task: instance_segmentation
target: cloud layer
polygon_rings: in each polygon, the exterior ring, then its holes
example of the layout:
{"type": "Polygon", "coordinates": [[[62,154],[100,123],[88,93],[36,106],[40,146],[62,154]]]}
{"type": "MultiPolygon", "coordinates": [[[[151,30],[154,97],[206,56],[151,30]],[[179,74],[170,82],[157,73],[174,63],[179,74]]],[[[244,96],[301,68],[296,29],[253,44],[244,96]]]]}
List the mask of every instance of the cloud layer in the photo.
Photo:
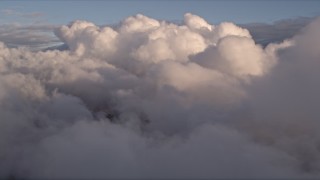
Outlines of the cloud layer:
{"type": "Polygon", "coordinates": [[[229,22],[212,25],[199,16],[188,13],[184,15],[184,24],[180,25],[150,18],[140,14],[129,17],[114,27],[106,26],[102,27],[86,21],[76,21],[55,30],[56,36],[67,45],[69,50],[62,51],[52,50],[33,52],[23,48],[9,48],[2,42],[0,46],[0,177],[33,178],[236,178],[267,178],[318,177],[320,169],[320,136],[318,132],[320,115],[318,110],[320,85],[319,78],[319,37],[320,19],[315,20],[299,34],[281,43],[270,44],[265,47],[255,43],[249,31],[229,22]]]}
{"type": "Polygon", "coordinates": [[[38,24],[24,25],[17,23],[15,24],[4,24],[0,25],[0,38],[1,42],[5,43],[8,47],[12,48],[23,47],[28,48],[32,50],[39,50],[52,46],[56,44],[61,44],[61,42],[58,38],[54,36],[52,32],[57,26],[46,24],[38,24]]]}

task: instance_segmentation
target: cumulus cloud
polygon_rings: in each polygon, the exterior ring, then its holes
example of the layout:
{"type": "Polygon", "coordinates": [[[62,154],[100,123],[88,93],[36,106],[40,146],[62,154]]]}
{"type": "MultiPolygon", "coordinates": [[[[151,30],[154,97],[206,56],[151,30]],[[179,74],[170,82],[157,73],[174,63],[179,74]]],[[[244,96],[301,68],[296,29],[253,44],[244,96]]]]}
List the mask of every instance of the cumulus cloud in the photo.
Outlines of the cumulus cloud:
{"type": "Polygon", "coordinates": [[[116,26],[98,26],[90,22],[78,20],[55,29],[56,36],[68,46],[67,50],[30,51],[24,48],[11,48],[0,42],[0,178],[220,178],[290,178],[319,177],[320,161],[318,123],[319,112],[317,108],[320,100],[317,95],[319,88],[318,71],[320,54],[317,48],[320,42],[319,35],[320,20],[316,20],[293,38],[280,43],[273,43],[263,47],[254,41],[249,31],[229,22],[212,25],[199,16],[188,13],[184,15],[184,24],[180,25],[150,18],[140,14],[126,18],[116,26]]]}
{"type": "Polygon", "coordinates": [[[241,77],[244,76],[252,75],[256,76],[264,74],[265,70],[263,69],[265,68],[264,64],[268,63],[269,59],[265,59],[267,55],[260,46],[256,45],[254,41],[251,38],[235,36],[232,36],[226,37],[220,40],[216,46],[212,46],[208,48],[204,51],[194,56],[193,61],[205,67],[214,69],[219,70],[227,74],[230,74],[241,77]]]}

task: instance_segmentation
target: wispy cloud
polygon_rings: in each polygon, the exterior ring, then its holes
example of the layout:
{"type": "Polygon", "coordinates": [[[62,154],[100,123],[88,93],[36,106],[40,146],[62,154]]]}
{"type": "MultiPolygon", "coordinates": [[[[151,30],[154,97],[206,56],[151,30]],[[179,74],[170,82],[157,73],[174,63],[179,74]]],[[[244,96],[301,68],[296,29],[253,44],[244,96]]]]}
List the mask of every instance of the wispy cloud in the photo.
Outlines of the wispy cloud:
{"type": "Polygon", "coordinates": [[[51,46],[60,42],[53,34],[53,30],[57,27],[55,25],[47,24],[22,25],[17,23],[13,23],[15,24],[6,24],[0,25],[0,40],[10,47],[15,47],[24,46],[34,48],[38,48],[51,46]]]}
{"type": "Polygon", "coordinates": [[[37,18],[44,17],[45,15],[44,13],[40,12],[22,12],[17,9],[13,8],[11,9],[3,9],[0,11],[1,13],[2,14],[6,16],[15,16],[25,18],[37,18]]]}
{"type": "Polygon", "coordinates": [[[271,24],[263,23],[258,23],[242,24],[238,26],[240,26],[248,29],[257,43],[259,43],[265,46],[271,42],[280,42],[286,39],[291,38],[296,34],[304,27],[308,24],[313,20],[316,19],[313,17],[298,17],[300,18],[286,19],[280,20],[275,22],[271,24]]]}

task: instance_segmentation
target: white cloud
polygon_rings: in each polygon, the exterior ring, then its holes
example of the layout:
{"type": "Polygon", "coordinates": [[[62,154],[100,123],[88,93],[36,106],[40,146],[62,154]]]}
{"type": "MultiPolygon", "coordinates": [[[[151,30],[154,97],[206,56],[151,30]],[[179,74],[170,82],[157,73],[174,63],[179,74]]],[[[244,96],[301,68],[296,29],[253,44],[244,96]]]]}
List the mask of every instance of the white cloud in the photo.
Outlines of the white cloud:
{"type": "Polygon", "coordinates": [[[156,20],[139,14],[125,19],[116,27],[101,27],[87,21],[77,21],[59,28],[54,33],[69,46],[69,51],[52,50],[35,52],[22,48],[9,48],[0,42],[0,148],[0,177],[35,178],[227,178],[264,178],[319,177],[320,154],[318,150],[318,116],[319,68],[319,20],[315,21],[300,34],[291,39],[279,44],[271,44],[264,48],[254,42],[248,30],[239,27],[231,23],[223,23],[213,26],[198,16],[187,13],[184,17],[185,24],[181,25],[156,20]]]}

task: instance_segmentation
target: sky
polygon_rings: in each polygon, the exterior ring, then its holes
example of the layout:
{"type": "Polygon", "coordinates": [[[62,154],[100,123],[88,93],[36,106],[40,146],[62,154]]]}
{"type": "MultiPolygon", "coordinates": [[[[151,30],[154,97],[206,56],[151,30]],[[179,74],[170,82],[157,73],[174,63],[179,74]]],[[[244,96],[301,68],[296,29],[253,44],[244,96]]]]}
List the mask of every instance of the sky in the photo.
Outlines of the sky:
{"type": "Polygon", "coordinates": [[[38,0],[16,0],[12,1],[6,0],[0,0],[0,23],[40,23],[65,24],[77,19],[86,20],[99,24],[109,24],[116,23],[129,16],[139,13],[158,19],[173,21],[180,21],[185,13],[190,12],[198,15],[204,18],[211,23],[217,23],[225,21],[229,21],[237,23],[248,23],[257,22],[270,23],[281,19],[285,19],[301,17],[312,17],[320,15],[320,1],[314,0],[222,0],[149,0],[95,0],[91,1],[87,0],[70,0],[66,1],[58,0],[46,0],[42,1],[38,0]]]}

